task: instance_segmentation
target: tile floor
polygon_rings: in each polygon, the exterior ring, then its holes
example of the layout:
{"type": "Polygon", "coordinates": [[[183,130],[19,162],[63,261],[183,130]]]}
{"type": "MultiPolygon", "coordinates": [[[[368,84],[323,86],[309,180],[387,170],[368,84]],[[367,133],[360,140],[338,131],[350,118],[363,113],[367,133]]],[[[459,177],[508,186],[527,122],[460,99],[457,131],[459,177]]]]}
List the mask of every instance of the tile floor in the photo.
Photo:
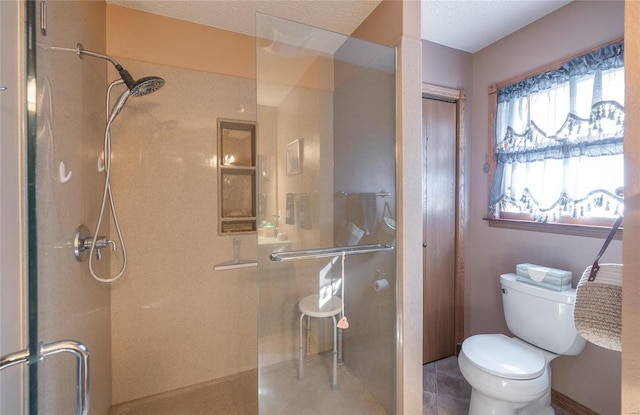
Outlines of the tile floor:
{"type": "Polygon", "coordinates": [[[452,356],[423,366],[423,415],[466,415],[468,411],[471,388],[464,378],[458,367],[457,357],[452,356]]]}
{"type": "MultiPolygon", "coordinates": [[[[457,357],[452,356],[447,358],[427,364],[423,366],[423,415],[467,415],[469,406],[469,400],[471,393],[471,388],[464,378],[458,367],[457,357]]],[[[555,411],[555,415],[573,415],[559,407],[552,405],[555,411]]]]}
{"type": "MultiPolygon", "coordinates": [[[[264,414],[289,414],[293,415],[312,414],[321,415],[356,414],[369,415],[387,413],[362,386],[357,378],[352,375],[345,366],[339,366],[339,375],[340,390],[331,391],[326,360],[316,355],[309,361],[305,362],[305,381],[297,382],[295,362],[286,362],[269,368],[264,375],[270,376],[280,392],[277,397],[267,388],[261,390],[264,414]],[[361,399],[352,399],[355,395],[361,399]]],[[[253,370],[217,380],[114,406],[109,415],[249,415],[258,413],[258,398],[255,392],[258,386],[257,371],[253,370]]],[[[471,389],[458,368],[457,358],[453,356],[423,366],[423,415],[467,415],[471,389]]],[[[554,406],[557,415],[571,415],[570,413],[554,406]]]]}

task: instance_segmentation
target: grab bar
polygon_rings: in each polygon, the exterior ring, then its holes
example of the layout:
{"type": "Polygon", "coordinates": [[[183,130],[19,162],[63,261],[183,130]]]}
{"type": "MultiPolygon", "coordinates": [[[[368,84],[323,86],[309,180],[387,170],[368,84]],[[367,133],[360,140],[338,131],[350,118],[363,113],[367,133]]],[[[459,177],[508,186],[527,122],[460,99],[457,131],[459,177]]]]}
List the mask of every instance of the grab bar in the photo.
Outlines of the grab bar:
{"type": "MultiPolygon", "coordinates": [[[[354,195],[362,194],[364,194],[360,192],[356,193],[349,193],[342,191],[339,192],[335,194],[338,198],[342,198],[354,195]]],[[[375,193],[376,196],[385,198],[391,195],[391,193],[383,190],[375,193]]]]}
{"type": "MultiPolygon", "coordinates": [[[[45,344],[41,344],[40,348],[39,359],[41,360],[50,355],[66,352],[72,353],[76,358],[77,362],[76,411],[76,415],[87,415],[89,412],[90,399],[89,380],[89,352],[85,345],[75,341],[68,340],[45,344]]],[[[0,357],[0,370],[22,363],[28,363],[30,354],[29,350],[23,350],[0,357]]]]}
{"type": "Polygon", "coordinates": [[[302,259],[309,259],[340,256],[343,255],[350,255],[389,251],[394,250],[394,247],[386,244],[371,244],[367,245],[360,245],[339,247],[323,248],[304,250],[285,251],[270,253],[269,258],[270,260],[276,262],[281,262],[302,259]]]}

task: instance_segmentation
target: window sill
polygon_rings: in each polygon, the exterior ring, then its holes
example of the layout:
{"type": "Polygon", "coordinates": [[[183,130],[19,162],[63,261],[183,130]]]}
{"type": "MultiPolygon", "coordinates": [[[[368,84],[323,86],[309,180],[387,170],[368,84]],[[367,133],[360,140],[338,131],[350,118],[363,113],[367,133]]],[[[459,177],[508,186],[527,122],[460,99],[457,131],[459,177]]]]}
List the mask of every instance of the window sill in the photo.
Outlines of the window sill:
{"type": "MultiPolygon", "coordinates": [[[[577,223],[540,223],[524,219],[508,219],[502,218],[498,219],[485,217],[483,220],[487,221],[490,227],[539,232],[560,234],[605,239],[609,233],[614,220],[612,220],[610,225],[587,223],[579,223],[581,220],[573,220],[577,223]]],[[[614,238],[616,240],[622,240],[622,235],[623,229],[619,227],[614,238]]]]}

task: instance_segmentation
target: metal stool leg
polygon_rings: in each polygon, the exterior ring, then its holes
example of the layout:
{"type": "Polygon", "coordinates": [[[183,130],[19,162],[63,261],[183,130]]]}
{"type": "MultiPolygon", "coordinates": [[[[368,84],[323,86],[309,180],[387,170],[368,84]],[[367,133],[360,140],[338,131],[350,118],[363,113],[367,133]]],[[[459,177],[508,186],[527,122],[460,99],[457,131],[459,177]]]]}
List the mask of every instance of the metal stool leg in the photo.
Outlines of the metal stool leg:
{"type": "Polygon", "coordinates": [[[305,314],[301,314],[299,322],[299,351],[298,374],[298,379],[300,382],[303,378],[303,330],[302,325],[305,314]]]}
{"type": "Polygon", "coordinates": [[[343,329],[338,329],[338,364],[340,365],[344,364],[343,353],[343,329]]]}
{"type": "Polygon", "coordinates": [[[337,322],[334,314],[332,317],[333,323],[333,363],[332,386],[332,390],[338,390],[337,373],[338,349],[337,344],[337,322]]]}
{"type": "Polygon", "coordinates": [[[306,359],[310,359],[310,344],[311,324],[311,316],[307,316],[306,331],[306,346],[305,355],[306,359]]]}

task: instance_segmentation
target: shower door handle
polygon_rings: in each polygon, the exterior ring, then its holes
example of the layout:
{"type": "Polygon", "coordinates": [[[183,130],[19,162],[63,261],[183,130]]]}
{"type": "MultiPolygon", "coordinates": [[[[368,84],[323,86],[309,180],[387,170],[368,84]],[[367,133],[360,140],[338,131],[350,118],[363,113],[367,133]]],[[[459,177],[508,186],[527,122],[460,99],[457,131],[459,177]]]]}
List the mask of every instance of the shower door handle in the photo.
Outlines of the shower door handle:
{"type": "MultiPolygon", "coordinates": [[[[50,355],[66,352],[72,353],[76,358],[77,365],[76,406],[76,415],[87,415],[89,412],[90,394],[89,385],[89,352],[84,344],[71,340],[65,340],[46,344],[41,344],[38,359],[41,360],[50,355]]],[[[0,357],[0,370],[19,364],[25,363],[29,364],[30,353],[28,349],[5,355],[0,357]]]]}

